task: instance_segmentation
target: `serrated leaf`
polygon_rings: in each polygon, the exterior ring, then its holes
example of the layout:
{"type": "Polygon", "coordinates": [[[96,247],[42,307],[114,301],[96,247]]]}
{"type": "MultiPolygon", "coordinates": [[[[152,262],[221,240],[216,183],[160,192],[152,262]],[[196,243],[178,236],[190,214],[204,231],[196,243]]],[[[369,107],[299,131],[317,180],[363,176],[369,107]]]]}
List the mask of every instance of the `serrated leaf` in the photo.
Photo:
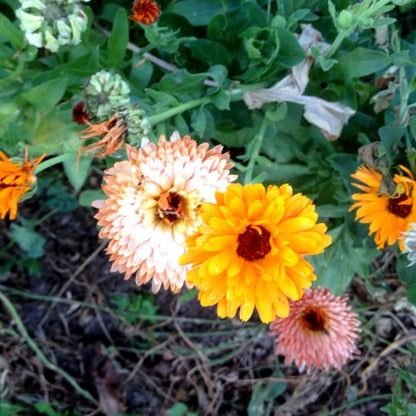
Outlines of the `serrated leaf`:
{"type": "Polygon", "coordinates": [[[111,34],[108,43],[109,66],[116,68],[122,68],[124,59],[126,52],[129,38],[128,25],[128,19],[127,14],[125,9],[120,7],[117,12],[114,19],[111,34]]]}

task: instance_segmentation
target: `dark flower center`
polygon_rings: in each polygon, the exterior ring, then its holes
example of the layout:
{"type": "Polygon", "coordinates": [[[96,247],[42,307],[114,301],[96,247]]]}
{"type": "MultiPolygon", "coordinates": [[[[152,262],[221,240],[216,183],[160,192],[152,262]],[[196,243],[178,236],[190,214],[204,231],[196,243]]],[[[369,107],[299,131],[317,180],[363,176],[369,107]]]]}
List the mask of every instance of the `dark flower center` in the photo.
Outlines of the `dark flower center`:
{"type": "Polygon", "coordinates": [[[406,218],[411,212],[412,208],[412,204],[405,204],[401,205],[400,202],[404,201],[409,198],[408,197],[405,193],[396,198],[389,198],[387,207],[390,212],[395,215],[402,218],[406,218]]]}
{"type": "Polygon", "coordinates": [[[173,192],[165,192],[159,197],[158,204],[158,213],[160,218],[170,225],[174,223],[178,219],[185,218],[185,212],[184,201],[181,195],[177,193],[173,192]]]}
{"type": "Polygon", "coordinates": [[[316,332],[322,332],[322,331],[326,332],[327,328],[328,319],[325,313],[322,309],[318,307],[308,306],[301,314],[302,323],[308,330],[316,332]]]}
{"type": "Polygon", "coordinates": [[[264,257],[271,251],[270,238],[270,232],[260,226],[255,228],[250,226],[249,225],[243,234],[239,234],[237,242],[238,242],[237,253],[239,256],[247,260],[252,261],[258,260],[264,257]],[[260,234],[258,230],[261,230],[260,234]]]}

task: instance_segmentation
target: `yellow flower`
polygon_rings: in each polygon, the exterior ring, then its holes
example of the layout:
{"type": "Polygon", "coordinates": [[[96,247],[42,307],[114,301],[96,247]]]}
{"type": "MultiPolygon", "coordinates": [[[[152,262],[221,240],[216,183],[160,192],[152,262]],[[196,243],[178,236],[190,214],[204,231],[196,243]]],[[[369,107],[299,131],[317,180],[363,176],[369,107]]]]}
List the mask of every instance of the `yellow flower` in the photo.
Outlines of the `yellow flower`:
{"type": "Polygon", "coordinates": [[[32,185],[36,182],[36,177],[33,173],[35,169],[44,157],[44,155],[32,161],[28,161],[27,154],[24,163],[16,162],[11,161],[1,150],[0,153],[0,218],[4,219],[7,213],[9,213],[9,220],[15,220],[17,213],[18,203],[26,192],[30,190],[32,185]]]}
{"type": "Polygon", "coordinates": [[[199,289],[198,297],[203,307],[217,304],[217,312],[220,317],[234,317],[238,308],[240,319],[246,321],[250,318],[256,306],[261,320],[267,324],[277,317],[286,317],[289,313],[289,304],[288,299],[297,300],[302,297],[304,289],[309,288],[316,277],[313,273],[313,268],[302,256],[320,254],[331,242],[331,236],[325,235],[326,227],[323,223],[316,224],[318,217],[311,200],[299,193],[294,195],[290,185],[270,186],[266,189],[262,184],[249,185],[231,184],[225,192],[216,192],[216,203],[206,203],[202,205],[200,213],[203,223],[196,234],[187,239],[188,251],[180,259],[180,264],[190,264],[194,267],[188,272],[187,279],[199,289]]]}
{"type": "Polygon", "coordinates": [[[349,212],[357,207],[356,218],[359,222],[370,224],[369,231],[369,235],[376,233],[374,238],[378,249],[382,248],[386,245],[393,245],[399,238],[399,245],[402,252],[404,248],[403,242],[399,237],[410,228],[410,224],[416,222],[416,204],[414,204],[416,196],[416,190],[414,177],[410,170],[400,164],[400,168],[405,174],[394,174],[393,181],[395,186],[395,190],[393,194],[383,192],[381,188],[383,177],[381,172],[369,166],[360,166],[355,173],[350,176],[360,182],[351,184],[364,192],[352,194],[352,199],[356,201],[350,208],[349,212]]]}

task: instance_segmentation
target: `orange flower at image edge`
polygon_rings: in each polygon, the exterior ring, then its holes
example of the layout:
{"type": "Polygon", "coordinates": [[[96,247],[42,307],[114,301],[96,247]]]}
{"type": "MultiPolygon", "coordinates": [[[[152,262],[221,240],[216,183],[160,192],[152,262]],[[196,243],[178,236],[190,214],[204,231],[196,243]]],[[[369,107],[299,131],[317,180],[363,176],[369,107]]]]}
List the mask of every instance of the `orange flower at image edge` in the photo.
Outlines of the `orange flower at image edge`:
{"type": "Polygon", "coordinates": [[[149,25],[152,24],[158,20],[160,15],[160,10],[157,4],[152,0],[136,0],[133,6],[132,11],[132,15],[128,18],[132,20],[145,25],[149,25]]]}
{"type": "Polygon", "coordinates": [[[310,199],[299,193],[294,195],[290,185],[270,186],[266,189],[262,184],[249,185],[231,184],[225,192],[216,192],[216,203],[206,203],[201,206],[200,214],[203,224],[193,236],[187,239],[188,250],[180,259],[181,264],[190,264],[193,268],[188,272],[187,280],[199,289],[198,298],[203,306],[217,305],[217,312],[220,317],[234,317],[238,308],[240,319],[247,322],[256,307],[261,320],[266,323],[272,322],[276,316],[285,317],[289,315],[289,304],[288,299],[297,300],[302,297],[304,289],[309,288],[316,277],[313,272],[313,268],[303,256],[319,254],[331,243],[331,237],[325,234],[327,228],[324,223],[316,224],[318,216],[310,199]]]}
{"type": "Polygon", "coordinates": [[[270,326],[270,335],[277,337],[275,353],[284,355],[286,364],[295,363],[300,370],[316,368],[323,370],[333,367],[339,370],[354,354],[359,352],[355,346],[360,332],[360,322],[357,318],[357,314],[352,311],[346,296],[333,296],[327,288],[318,288],[305,291],[303,298],[298,301],[290,302],[290,315],[286,318],[277,318],[270,326]]]}
{"type": "Polygon", "coordinates": [[[385,192],[381,192],[381,185],[383,180],[383,176],[381,172],[369,166],[360,166],[355,173],[350,176],[362,183],[352,183],[352,185],[364,192],[352,194],[352,199],[356,201],[350,208],[350,211],[357,208],[356,218],[359,222],[370,224],[369,229],[369,235],[375,234],[374,239],[378,249],[384,248],[385,244],[393,245],[397,240],[402,251],[404,250],[403,241],[399,237],[409,229],[411,223],[416,222],[416,192],[415,181],[412,172],[401,164],[399,167],[404,173],[394,175],[393,180],[395,187],[395,192],[391,195],[385,192]]]}
{"type": "Polygon", "coordinates": [[[0,218],[4,219],[7,213],[9,213],[9,220],[15,220],[17,213],[18,203],[26,192],[30,190],[32,185],[36,182],[36,177],[33,172],[45,156],[45,155],[31,161],[28,161],[27,154],[24,162],[12,162],[4,153],[0,151],[0,218]]]}

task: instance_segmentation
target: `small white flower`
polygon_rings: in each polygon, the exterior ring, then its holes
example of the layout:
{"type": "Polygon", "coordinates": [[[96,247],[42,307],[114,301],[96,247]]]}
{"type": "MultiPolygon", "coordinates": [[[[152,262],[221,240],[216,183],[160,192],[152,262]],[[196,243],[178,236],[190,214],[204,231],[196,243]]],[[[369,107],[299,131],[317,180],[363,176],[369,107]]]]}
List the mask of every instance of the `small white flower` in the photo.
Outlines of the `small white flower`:
{"type": "Polygon", "coordinates": [[[26,13],[23,9],[19,9],[16,11],[16,15],[20,22],[20,26],[21,30],[27,33],[32,33],[40,28],[43,22],[44,22],[44,18],[42,16],[38,16],[28,13],[26,13]]]}
{"type": "Polygon", "coordinates": [[[31,8],[37,9],[39,10],[43,10],[46,6],[45,2],[41,0],[22,0],[20,1],[21,5],[21,9],[22,8],[25,10],[31,8]]]}
{"type": "Polygon", "coordinates": [[[19,20],[21,29],[25,32],[25,36],[29,44],[39,47],[44,47],[55,53],[61,46],[80,43],[82,33],[87,27],[88,17],[80,8],[77,3],[80,1],[90,1],[88,0],[20,0],[21,7],[16,10],[16,16],[19,20]]]}
{"type": "Polygon", "coordinates": [[[409,230],[407,232],[403,233],[403,240],[404,248],[403,253],[406,254],[409,261],[410,262],[408,266],[409,267],[415,264],[416,264],[416,223],[411,223],[410,226],[409,230]]]}
{"type": "Polygon", "coordinates": [[[44,47],[48,49],[52,52],[57,52],[60,46],[57,39],[53,36],[52,32],[50,29],[46,29],[44,33],[44,47]]]}
{"type": "Polygon", "coordinates": [[[43,46],[43,38],[41,33],[26,33],[26,38],[29,44],[39,48],[43,46]]]}

